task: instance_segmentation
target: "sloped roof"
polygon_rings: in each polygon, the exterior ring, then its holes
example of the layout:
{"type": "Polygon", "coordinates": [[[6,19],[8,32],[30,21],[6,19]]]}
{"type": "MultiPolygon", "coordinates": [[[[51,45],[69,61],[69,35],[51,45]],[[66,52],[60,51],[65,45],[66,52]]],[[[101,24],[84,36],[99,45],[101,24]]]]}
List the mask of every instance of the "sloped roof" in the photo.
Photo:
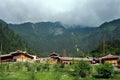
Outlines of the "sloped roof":
{"type": "Polygon", "coordinates": [[[59,54],[54,52],[49,55],[50,57],[53,56],[59,57],[59,54]]]}
{"type": "Polygon", "coordinates": [[[12,56],[9,54],[3,54],[5,55],[0,55],[0,57],[12,56]]]}
{"type": "Polygon", "coordinates": [[[10,54],[0,55],[0,57],[12,56],[15,55],[19,54],[23,54],[31,58],[33,58],[33,56],[29,54],[25,51],[16,50],[18,51],[14,52],[10,52],[10,54]]]}
{"type": "Polygon", "coordinates": [[[108,56],[101,57],[102,59],[109,58],[119,58],[120,56],[113,55],[111,54],[106,55],[108,56]]]}

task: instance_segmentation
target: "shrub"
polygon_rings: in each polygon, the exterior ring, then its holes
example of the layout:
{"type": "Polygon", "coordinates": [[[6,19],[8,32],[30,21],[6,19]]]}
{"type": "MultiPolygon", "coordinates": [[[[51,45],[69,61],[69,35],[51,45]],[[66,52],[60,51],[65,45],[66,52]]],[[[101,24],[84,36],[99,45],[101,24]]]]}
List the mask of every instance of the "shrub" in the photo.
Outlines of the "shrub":
{"type": "Polygon", "coordinates": [[[30,79],[28,80],[37,80],[35,73],[36,72],[31,72],[30,79]]]}
{"type": "Polygon", "coordinates": [[[7,76],[5,68],[6,66],[6,64],[0,64],[0,80],[1,80],[5,79],[3,78],[7,76]]]}
{"type": "Polygon", "coordinates": [[[42,68],[44,71],[49,71],[49,64],[47,63],[43,65],[42,68]]]}
{"type": "Polygon", "coordinates": [[[82,60],[80,63],[75,66],[75,74],[80,76],[83,77],[88,77],[90,73],[91,67],[90,63],[82,60]]]}
{"type": "Polygon", "coordinates": [[[56,64],[53,66],[54,70],[55,71],[56,71],[60,72],[65,71],[65,65],[63,64],[56,64]]]}
{"type": "Polygon", "coordinates": [[[42,65],[40,63],[36,65],[36,69],[38,73],[41,69],[42,65]]]}
{"type": "Polygon", "coordinates": [[[111,64],[107,63],[103,64],[100,64],[97,68],[98,77],[104,78],[108,78],[112,77],[112,76],[114,72],[114,68],[111,64]]]}
{"type": "Polygon", "coordinates": [[[15,66],[16,71],[22,71],[23,69],[23,63],[19,62],[18,62],[14,64],[15,66]]]}
{"type": "Polygon", "coordinates": [[[60,68],[65,68],[65,64],[63,63],[61,63],[60,66],[60,68]]]}

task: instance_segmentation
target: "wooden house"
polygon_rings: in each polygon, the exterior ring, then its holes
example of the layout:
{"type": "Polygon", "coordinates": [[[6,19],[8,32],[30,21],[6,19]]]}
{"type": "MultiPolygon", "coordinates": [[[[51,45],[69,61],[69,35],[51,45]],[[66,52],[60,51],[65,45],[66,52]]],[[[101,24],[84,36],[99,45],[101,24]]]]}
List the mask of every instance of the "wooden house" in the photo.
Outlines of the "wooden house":
{"type": "Polygon", "coordinates": [[[105,56],[100,58],[100,62],[104,64],[104,63],[108,62],[109,63],[117,66],[118,64],[118,62],[120,58],[120,56],[117,56],[109,54],[110,55],[105,56]]]}
{"type": "Polygon", "coordinates": [[[42,62],[40,63],[43,63],[43,60],[41,59],[44,59],[45,62],[45,59],[47,63],[48,62],[50,64],[55,64],[60,63],[67,64],[71,64],[74,60],[76,62],[80,62],[82,60],[88,61],[88,62],[92,63],[93,59],[94,58],[80,58],[66,57],[60,57],[59,54],[58,54],[54,52],[50,54],[49,57],[46,58],[41,58],[38,60],[42,62]]]}
{"type": "Polygon", "coordinates": [[[16,52],[12,52],[9,54],[1,55],[0,58],[0,62],[31,62],[32,61],[34,57],[26,52],[27,51],[23,51],[17,50],[16,52]]]}
{"type": "Polygon", "coordinates": [[[92,65],[93,61],[93,58],[88,57],[84,58],[78,58],[74,57],[76,58],[70,57],[60,57],[59,54],[58,54],[54,52],[50,54],[49,57],[42,58],[38,58],[36,61],[36,62],[43,63],[55,64],[60,63],[66,64],[70,64],[74,61],[75,62],[80,62],[82,60],[90,62],[92,65]]]}
{"type": "Polygon", "coordinates": [[[60,60],[59,56],[60,55],[54,52],[49,55],[48,63],[51,64],[55,64],[60,63],[61,60],[60,60]]]}

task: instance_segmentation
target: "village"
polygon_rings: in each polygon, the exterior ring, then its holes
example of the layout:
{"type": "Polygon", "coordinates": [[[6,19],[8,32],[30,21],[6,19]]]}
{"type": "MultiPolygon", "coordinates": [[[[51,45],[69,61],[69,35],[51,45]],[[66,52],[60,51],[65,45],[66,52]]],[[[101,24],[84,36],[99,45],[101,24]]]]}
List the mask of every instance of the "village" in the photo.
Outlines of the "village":
{"type": "Polygon", "coordinates": [[[120,64],[120,56],[109,54],[105,56],[97,58],[89,57],[73,57],[61,56],[57,53],[53,52],[48,55],[49,56],[43,57],[39,57],[35,55],[32,55],[26,51],[24,51],[18,50],[14,52],[10,52],[9,54],[0,55],[0,79],[5,80],[41,80],[57,80],[55,79],[62,80],[87,80],[89,77],[89,80],[93,80],[95,77],[95,80],[108,79],[108,78],[111,80],[116,79],[114,80],[119,80],[120,64]]]}
{"type": "Polygon", "coordinates": [[[109,54],[105,56],[97,58],[87,57],[82,58],[78,57],[80,58],[76,57],[67,57],[59,56],[59,54],[54,52],[53,53],[49,53],[51,54],[47,57],[40,57],[40,58],[35,55],[30,55],[28,52],[24,51],[18,50],[14,52],[10,52],[9,54],[1,55],[0,56],[0,61],[1,63],[8,62],[28,62],[35,63],[33,62],[42,63],[55,64],[59,63],[66,64],[72,64],[73,61],[76,62],[76,63],[81,61],[81,60],[89,62],[91,64],[98,64],[102,63],[102,64],[106,63],[106,62],[111,64],[117,67],[119,67],[120,64],[119,59],[120,61],[120,56],[114,55],[109,54]]]}

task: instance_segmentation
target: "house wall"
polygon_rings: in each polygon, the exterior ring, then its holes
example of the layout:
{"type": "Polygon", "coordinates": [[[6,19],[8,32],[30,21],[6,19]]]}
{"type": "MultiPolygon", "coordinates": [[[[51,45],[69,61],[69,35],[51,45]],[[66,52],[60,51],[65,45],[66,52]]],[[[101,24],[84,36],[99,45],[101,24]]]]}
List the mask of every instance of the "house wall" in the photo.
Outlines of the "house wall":
{"type": "Polygon", "coordinates": [[[16,59],[16,62],[24,62],[28,61],[28,62],[32,61],[32,59],[22,54],[19,55],[13,57],[13,59],[16,59]]]}
{"type": "Polygon", "coordinates": [[[13,57],[11,56],[4,56],[6,57],[2,57],[0,61],[1,62],[8,62],[12,61],[13,57]]]}
{"type": "Polygon", "coordinates": [[[49,64],[57,64],[57,59],[51,58],[49,58],[48,61],[49,64]]]}
{"type": "Polygon", "coordinates": [[[118,65],[118,60],[105,60],[105,64],[107,62],[114,65],[118,65]]]}
{"type": "Polygon", "coordinates": [[[49,58],[40,58],[35,60],[37,61],[35,62],[43,63],[47,63],[48,59],[49,58]]]}

